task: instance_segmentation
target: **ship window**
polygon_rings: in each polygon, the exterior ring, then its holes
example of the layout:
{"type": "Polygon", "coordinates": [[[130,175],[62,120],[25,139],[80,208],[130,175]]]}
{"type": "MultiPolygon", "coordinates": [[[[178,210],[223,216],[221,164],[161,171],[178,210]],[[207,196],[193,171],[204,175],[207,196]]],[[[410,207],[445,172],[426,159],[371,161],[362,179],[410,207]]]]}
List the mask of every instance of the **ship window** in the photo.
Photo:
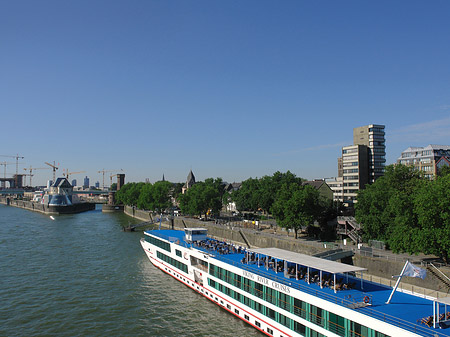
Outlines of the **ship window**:
{"type": "Polygon", "coordinates": [[[368,337],[369,333],[368,328],[358,323],[352,321],[350,325],[350,330],[351,328],[350,335],[351,336],[355,336],[368,337]]]}
{"type": "Polygon", "coordinates": [[[334,333],[340,336],[344,337],[345,335],[345,320],[344,318],[340,316],[330,312],[329,315],[329,330],[334,333]]]}
{"type": "Polygon", "coordinates": [[[176,249],[176,254],[177,256],[182,257],[182,255],[181,251],[176,249]]]}
{"type": "Polygon", "coordinates": [[[248,315],[244,315],[244,317],[247,321],[248,320],[250,319],[248,315]]]}
{"type": "Polygon", "coordinates": [[[260,328],[261,326],[260,322],[256,321],[255,320],[255,325],[260,328]]]}
{"type": "Polygon", "coordinates": [[[263,285],[261,283],[255,282],[254,295],[260,298],[263,298],[263,285]]]}
{"type": "Polygon", "coordinates": [[[273,335],[273,330],[269,328],[267,328],[267,332],[272,335],[273,335]]]}
{"type": "Polygon", "coordinates": [[[325,311],[317,306],[311,305],[310,310],[310,321],[320,326],[323,326],[325,322],[324,317],[325,311]]]}
{"type": "Polygon", "coordinates": [[[231,310],[231,307],[228,303],[227,305],[227,309],[231,310]]]}
{"type": "Polygon", "coordinates": [[[278,322],[283,325],[289,328],[290,328],[290,325],[291,319],[281,314],[278,314],[279,317],[278,322]]]}
{"type": "Polygon", "coordinates": [[[306,319],[306,302],[304,302],[300,300],[295,298],[294,301],[293,313],[298,316],[306,319]]]}
{"type": "Polygon", "coordinates": [[[305,326],[301,324],[296,321],[294,321],[294,331],[299,333],[303,335],[305,335],[306,331],[306,330],[305,326]]]}
{"type": "Polygon", "coordinates": [[[239,314],[239,310],[235,309],[235,312],[238,316],[239,314]]]}
{"type": "Polygon", "coordinates": [[[266,315],[270,318],[274,320],[275,320],[275,311],[272,309],[267,307],[266,310],[266,315]]]}

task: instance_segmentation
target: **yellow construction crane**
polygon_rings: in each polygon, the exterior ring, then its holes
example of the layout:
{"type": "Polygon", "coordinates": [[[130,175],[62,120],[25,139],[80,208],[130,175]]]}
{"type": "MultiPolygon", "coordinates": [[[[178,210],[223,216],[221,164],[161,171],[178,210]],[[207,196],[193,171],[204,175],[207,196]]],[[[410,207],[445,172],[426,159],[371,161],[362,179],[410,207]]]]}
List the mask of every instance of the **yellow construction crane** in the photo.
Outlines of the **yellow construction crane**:
{"type": "MultiPolygon", "coordinates": [[[[105,173],[112,172],[114,172],[119,171],[119,170],[107,170],[103,169],[103,170],[98,171],[98,173],[102,173],[103,174],[102,185],[102,190],[104,190],[104,183],[105,173]]],[[[120,171],[123,171],[123,169],[119,169],[121,170],[120,171]]],[[[111,179],[112,182],[112,175],[110,179],[111,179]]]]}
{"type": "Polygon", "coordinates": [[[70,172],[69,173],[67,168],[64,173],[63,171],[63,176],[65,176],[67,180],[69,180],[69,176],[73,174],[85,173],[86,171],[70,172]]]}
{"type": "Polygon", "coordinates": [[[32,172],[33,172],[33,170],[49,169],[51,168],[46,167],[38,168],[34,168],[30,166],[29,168],[24,168],[25,171],[29,171],[30,181],[30,187],[32,187],[32,176],[34,176],[32,172]]]}
{"type": "Polygon", "coordinates": [[[60,169],[55,165],[55,161],[54,160],[53,165],[47,162],[45,162],[45,164],[51,167],[52,167],[53,171],[53,182],[54,184],[56,177],[55,179],[55,174],[56,170],[60,169]]]}

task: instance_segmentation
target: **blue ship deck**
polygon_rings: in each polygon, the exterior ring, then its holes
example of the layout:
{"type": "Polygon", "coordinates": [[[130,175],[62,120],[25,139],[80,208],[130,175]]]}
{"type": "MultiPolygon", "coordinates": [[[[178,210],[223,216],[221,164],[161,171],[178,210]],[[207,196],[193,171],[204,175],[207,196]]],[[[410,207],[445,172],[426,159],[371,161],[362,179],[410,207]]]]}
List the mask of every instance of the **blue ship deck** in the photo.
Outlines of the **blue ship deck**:
{"type": "MultiPolygon", "coordinates": [[[[370,295],[372,305],[353,309],[361,313],[423,336],[450,336],[450,328],[446,329],[432,328],[420,323],[421,319],[433,315],[433,301],[431,300],[397,291],[393,296],[390,304],[385,304],[392,292],[392,288],[379,284],[363,280],[363,288],[361,288],[361,279],[355,278],[351,281],[357,284],[353,289],[340,290],[336,292],[328,287],[321,288],[319,284],[313,283],[309,284],[304,280],[285,277],[283,272],[276,273],[273,269],[266,269],[264,265],[242,263],[245,253],[237,253],[229,252],[225,254],[213,249],[209,249],[195,245],[194,248],[209,254],[218,260],[289,286],[304,292],[343,306],[350,307],[358,300],[370,295]]],[[[181,245],[185,247],[193,247],[188,243],[184,240],[184,232],[173,230],[160,230],[158,231],[149,231],[151,234],[181,245]]],[[[444,306],[440,305],[440,313],[445,313],[444,306]]],[[[349,281],[353,276],[348,276],[349,281]]],[[[346,278],[343,274],[340,278],[346,278]]],[[[212,241],[216,240],[207,238],[212,241]]]]}

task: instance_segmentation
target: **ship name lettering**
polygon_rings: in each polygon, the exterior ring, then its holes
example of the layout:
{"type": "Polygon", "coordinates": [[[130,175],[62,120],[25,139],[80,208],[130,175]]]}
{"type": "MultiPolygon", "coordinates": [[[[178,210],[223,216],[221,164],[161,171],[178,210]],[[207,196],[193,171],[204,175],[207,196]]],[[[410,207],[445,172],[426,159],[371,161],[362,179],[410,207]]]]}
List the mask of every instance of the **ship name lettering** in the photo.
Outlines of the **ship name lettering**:
{"type": "Polygon", "coordinates": [[[249,278],[253,280],[254,278],[254,274],[244,270],[243,272],[243,276],[249,278]]]}
{"type": "Polygon", "coordinates": [[[286,293],[290,293],[290,290],[288,286],[284,285],[278,283],[273,281],[272,284],[273,288],[274,288],[286,293]]]}
{"type": "Polygon", "coordinates": [[[260,276],[257,276],[257,281],[266,285],[268,285],[269,281],[269,280],[260,276]]]}

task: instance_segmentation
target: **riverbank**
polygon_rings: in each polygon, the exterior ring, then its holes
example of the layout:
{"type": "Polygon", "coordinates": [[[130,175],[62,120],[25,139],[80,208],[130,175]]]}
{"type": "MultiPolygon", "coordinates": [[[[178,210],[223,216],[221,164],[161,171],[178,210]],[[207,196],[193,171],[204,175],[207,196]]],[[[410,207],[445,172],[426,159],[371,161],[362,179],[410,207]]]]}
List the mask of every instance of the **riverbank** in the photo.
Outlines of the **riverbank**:
{"type": "MultiPolygon", "coordinates": [[[[182,230],[186,227],[190,228],[201,227],[208,229],[208,234],[212,237],[245,245],[247,242],[252,247],[264,248],[273,247],[309,255],[313,255],[331,251],[338,248],[352,251],[354,256],[344,262],[368,269],[361,276],[366,280],[391,286],[395,284],[396,279],[388,277],[392,275],[399,275],[407,259],[408,261],[427,269],[427,257],[423,256],[392,254],[373,249],[368,250],[367,247],[347,246],[340,244],[322,242],[305,238],[296,239],[286,234],[282,234],[226,225],[220,225],[212,222],[182,217],[174,217],[172,221],[162,222],[162,227],[182,230]]],[[[450,289],[436,276],[428,270],[428,274],[424,281],[419,278],[403,277],[399,290],[437,298],[447,297],[450,289]]],[[[143,221],[153,221],[152,212],[140,210],[125,205],[124,214],[143,221]]],[[[442,265],[439,269],[445,275],[450,275],[450,268],[442,265]]]]}
{"type": "Polygon", "coordinates": [[[19,200],[15,200],[8,197],[0,197],[0,204],[21,208],[28,210],[42,213],[51,215],[68,214],[73,214],[93,210],[95,209],[95,203],[84,202],[71,205],[63,206],[59,206],[47,205],[31,201],[19,200]]]}

